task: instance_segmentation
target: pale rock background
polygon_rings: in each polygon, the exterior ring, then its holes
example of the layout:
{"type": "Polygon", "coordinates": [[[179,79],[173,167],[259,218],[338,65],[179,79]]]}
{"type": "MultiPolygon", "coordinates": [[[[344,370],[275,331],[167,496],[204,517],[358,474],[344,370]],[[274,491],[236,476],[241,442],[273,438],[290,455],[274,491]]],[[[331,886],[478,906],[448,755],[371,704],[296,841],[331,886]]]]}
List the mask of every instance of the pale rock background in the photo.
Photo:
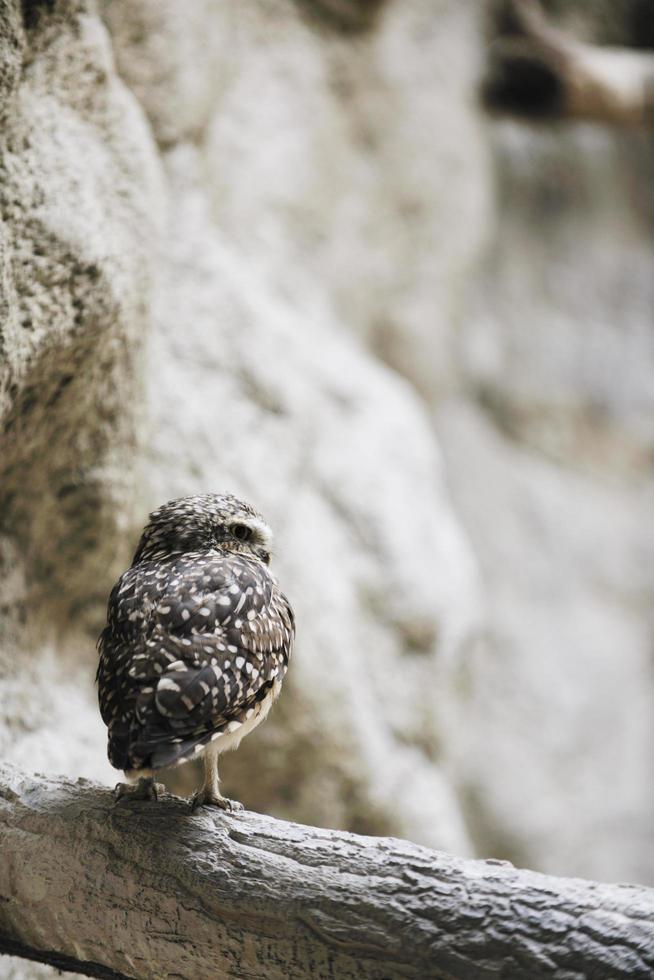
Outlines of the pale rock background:
{"type": "MultiPolygon", "coordinates": [[[[93,689],[94,647],[110,585],[127,561],[149,508],[174,495],[225,487],[257,503],[277,530],[276,571],[298,610],[298,645],[284,695],[268,723],[224,763],[225,789],[249,806],[294,819],[373,833],[392,833],[453,851],[498,856],[560,874],[654,883],[652,608],[654,543],[652,524],[652,412],[654,401],[651,140],[584,127],[541,130],[485,120],[476,99],[484,58],[484,7],[472,0],[390,0],[386,3],[196,0],[12,3],[0,17],[3,65],[0,212],[2,383],[0,645],[3,754],[20,766],[112,781],[93,689]]],[[[576,4],[576,24],[601,39],[602,6],[576,4]]],[[[37,968],[5,959],[13,977],[37,976],[37,968]]]]}

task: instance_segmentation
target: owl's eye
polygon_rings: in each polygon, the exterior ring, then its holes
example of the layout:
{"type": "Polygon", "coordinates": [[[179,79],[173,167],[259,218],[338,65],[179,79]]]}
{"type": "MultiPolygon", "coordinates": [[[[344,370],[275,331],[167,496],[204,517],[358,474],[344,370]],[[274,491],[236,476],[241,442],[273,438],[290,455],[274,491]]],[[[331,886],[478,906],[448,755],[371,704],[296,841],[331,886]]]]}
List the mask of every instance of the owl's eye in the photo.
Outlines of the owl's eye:
{"type": "Polygon", "coordinates": [[[248,541],[252,536],[253,532],[251,528],[245,525],[241,524],[236,524],[232,526],[231,530],[235,537],[243,541],[248,541]]]}

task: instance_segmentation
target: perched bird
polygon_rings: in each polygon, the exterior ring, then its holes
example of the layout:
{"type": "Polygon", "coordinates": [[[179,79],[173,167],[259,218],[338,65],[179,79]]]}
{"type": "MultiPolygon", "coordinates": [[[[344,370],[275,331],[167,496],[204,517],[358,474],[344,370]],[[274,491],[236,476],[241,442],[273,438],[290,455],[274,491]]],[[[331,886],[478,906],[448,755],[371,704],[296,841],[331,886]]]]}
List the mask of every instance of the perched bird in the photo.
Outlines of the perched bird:
{"type": "Polygon", "coordinates": [[[289,603],[269,570],[272,533],[257,511],[232,495],[204,494],[173,500],[151,513],[131,565],[114,586],[109,599],[107,624],[98,641],[100,657],[97,675],[100,710],[108,731],[108,756],[113,767],[124,770],[131,785],[117,784],[116,798],[128,792],[140,798],[157,797],[154,771],[203,757],[205,782],[193,798],[193,805],[212,804],[233,811],[242,805],[220,796],[216,759],[224,751],[236,748],[243,737],[263,721],[280,692],[294,640],[294,616],[289,603]]]}

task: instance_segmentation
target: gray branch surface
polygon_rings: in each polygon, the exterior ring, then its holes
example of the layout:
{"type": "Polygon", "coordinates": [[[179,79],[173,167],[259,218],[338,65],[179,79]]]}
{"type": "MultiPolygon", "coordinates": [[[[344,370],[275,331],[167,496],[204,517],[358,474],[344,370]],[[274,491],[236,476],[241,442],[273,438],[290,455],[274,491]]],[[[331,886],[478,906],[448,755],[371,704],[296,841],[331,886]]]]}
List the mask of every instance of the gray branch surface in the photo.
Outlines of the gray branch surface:
{"type": "Polygon", "coordinates": [[[483,100],[489,109],[531,119],[565,118],[621,126],[650,126],[654,124],[654,57],[652,53],[617,47],[602,47],[580,43],[550,23],[537,0],[507,0],[505,10],[512,22],[513,32],[496,40],[490,47],[487,75],[482,86],[483,100]]]}
{"type": "Polygon", "coordinates": [[[582,980],[650,980],[654,975],[654,889],[550,877],[495,861],[465,860],[395,839],[368,837],[292,824],[250,812],[234,815],[205,809],[191,813],[187,802],[168,795],[157,802],[123,801],[113,806],[110,790],[88,782],[28,775],[0,765],[0,948],[94,976],[190,980],[328,978],[495,978],[582,980]]]}

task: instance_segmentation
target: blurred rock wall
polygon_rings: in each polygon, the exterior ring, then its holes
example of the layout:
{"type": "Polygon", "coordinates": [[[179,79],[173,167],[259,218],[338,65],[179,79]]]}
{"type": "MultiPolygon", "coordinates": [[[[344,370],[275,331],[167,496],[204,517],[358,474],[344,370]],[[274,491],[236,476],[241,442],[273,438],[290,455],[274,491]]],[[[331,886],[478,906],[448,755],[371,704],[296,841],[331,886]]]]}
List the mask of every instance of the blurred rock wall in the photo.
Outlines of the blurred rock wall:
{"type": "MultiPolygon", "coordinates": [[[[148,510],[170,496],[228,488],[258,504],[277,530],[276,570],[299,612],[298,648],[284,695],[269,722],[224,764],[225,787],[249,806],[305,821],[402,836],[460,852],[480,851],[559,873],[654,882],[652,856],[652,405],[652,152],[649,137],[581,127],[540,131],[482,120],[475,88],[483,66],[485,11],[472,0],[388,0],[387,4],[142,0],[6,3],[0,21],[3,64],[0,203],[2,388],[0,641],[4,756],[23,766],[111,780],[92,682],[96,640],[110,583],[126,563],[148,510]]],[[[583,24],[591,37],[602,11],[591,7],[583,24]]]]}
{"type": "Polygon", "coordinates": [[[582,126],[539,133],[504,124],[494,132],[497,198],[501,205],[495,235],[473,288],[460,344],[462,392],[437,408],[437,423],[453,498],[481,563],[488,614],[486,639],[469,657],[465,672],[468,693],[452,732],[458,778],[464,778],[469,824],[481,848],[512,851],[520,861],[607,879],[654,881],[654,793],[651,780],[654,744],[653,627],[654,569],[653,472],[654,368],[654,212],[651,192],[652,144],[645,134],[616,134],[582,126]]]}
{"type": "MultiPolygon", "coordinates": [[[[588,125],[536,128],[504,122],[490,127],[496,217],[484,257],[468,284],[458,341],[459,391],[436,404],[436,418],[451,494],[481,566],[487,608],[487,636],[466,658],[460,681],[466,692],[452,717],[450,743],[469,828],[481,850],[507,852],[520,862],[597,878],[654,882],[654,791],[651,778],[654,750],[653,600],[654,596],[654,329],[654,192],[654,146],[650,132],[621,132],[588,125]]],[[[598,3],[553,5],[559,25],[591,43],[641,44],[639,3],[614,5],[598,3]]]]}

